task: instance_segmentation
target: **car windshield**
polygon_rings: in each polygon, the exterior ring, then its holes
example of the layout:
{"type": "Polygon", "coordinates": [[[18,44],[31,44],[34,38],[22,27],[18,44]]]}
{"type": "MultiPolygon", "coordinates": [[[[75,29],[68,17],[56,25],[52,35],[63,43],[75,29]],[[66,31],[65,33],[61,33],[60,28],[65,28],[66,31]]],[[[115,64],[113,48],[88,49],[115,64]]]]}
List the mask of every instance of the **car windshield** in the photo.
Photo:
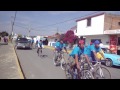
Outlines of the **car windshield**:
{"type": "Polygon", "coordinates": [[[26,42],[27,42],[29,41],[25,38],[18,38],[17,41],[26,42]]]}
{"type": "Polygon", "coordinates": [[[113,53],[108,49],[106,48],[100,48],[105,52],[103,53],[111,54],[113,53]]]}

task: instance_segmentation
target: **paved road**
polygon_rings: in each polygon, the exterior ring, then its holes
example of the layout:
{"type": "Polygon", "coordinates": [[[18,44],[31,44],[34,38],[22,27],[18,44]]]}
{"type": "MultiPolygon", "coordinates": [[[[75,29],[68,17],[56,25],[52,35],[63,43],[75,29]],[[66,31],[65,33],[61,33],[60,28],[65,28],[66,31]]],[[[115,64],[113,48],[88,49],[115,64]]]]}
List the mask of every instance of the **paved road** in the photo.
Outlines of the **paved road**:
{"type": "MultiPolygon", "coordinates": [[[[23,70],[25,74],[26,78],[31,79],[65,79],[65,74],[63,70],[59,67],[55,67],[53,64],[52,57],[53,57],[53,53],[52,50],[48,49],[44,49],[43,53],[44,55],[48,55],[48,56],[44,58],[38,57],[35,49],[31,50],[17,50],[17,53],[21,63],[23,70]]],[[[108,68],[110,71],[112,75],[112,79],[120,79],[120,68],[118,67],[111,67],[113,68],[108,68]]],[[[67,59],[67,54],[66,57],[67,59]]]]}
{"type": "Polygon", "coordinates": [[[52,51],[48,49],[44,49],[43,54],[45,55],[49,55],[46,57],[42,58],[38,56],[35,49],[33,50],[16,50],[20,61],[22,67],[25,75],[27,79],[64,79],[66,78],[65,75],[64,71],[59,67],[55,67],[53,64],[52,60],[52,56],[53,52],[52,51]]]}

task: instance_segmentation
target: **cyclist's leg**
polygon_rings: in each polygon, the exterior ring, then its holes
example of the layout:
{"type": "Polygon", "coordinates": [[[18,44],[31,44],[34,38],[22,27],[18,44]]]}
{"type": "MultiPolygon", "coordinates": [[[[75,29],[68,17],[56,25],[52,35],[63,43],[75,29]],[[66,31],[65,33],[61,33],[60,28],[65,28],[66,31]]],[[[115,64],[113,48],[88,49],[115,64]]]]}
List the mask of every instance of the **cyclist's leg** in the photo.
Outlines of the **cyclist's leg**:
{"type": "Polygon", "coordinates": [[[39,46],[37,50],[38,55],[39,57],[39,48],[40,50],[39,46]]]}
{"type": "Polygon", "coordinates": [[[58,52],[56,50],[54,53],[54,60],[57,61],[58,57],[58,52]]]}

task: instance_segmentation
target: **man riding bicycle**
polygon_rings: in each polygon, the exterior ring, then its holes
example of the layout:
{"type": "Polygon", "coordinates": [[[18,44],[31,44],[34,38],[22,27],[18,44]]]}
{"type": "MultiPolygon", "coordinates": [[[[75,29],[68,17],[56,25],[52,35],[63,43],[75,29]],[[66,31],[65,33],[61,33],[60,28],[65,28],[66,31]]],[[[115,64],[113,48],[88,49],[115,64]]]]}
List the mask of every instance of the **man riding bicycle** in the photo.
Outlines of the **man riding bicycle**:
{"type": "Polygon", "coordinates": [[[87,58],[91,61],[95,61],[98,60],[99,62],[100,58],[99,59],[97,53],[98,53],[106,60],[108,59],[105,59],[104,54],[102,50],[99,45],[100,43],[97,39],[92,45],[88,45],[86,48],[87,52],[86,50],[87,53],[86,54],[87,58]]]}
{"type": "Polygon", "coordinates": [[[38,41],[38,47],[37,52],[39,57],[39,50],[41,50],[40,52],[42,53],[42,46],[43,44],[41,39],[39,43],[38,41]]]}
{"type": "Polygon", "coordinates": [[[68,54],[65,43],[63,43],[63,40],[59,40],[61,41],[57,41],[55,44],[55,50],[54,48],[55,52],[55,58],[54,58],[56,62],[58,58],[58,52],[59,54],[60,52],[61,54],[63,47],[67,54],[68,54]]]}
{"type": "Polygon", "coordinates": [[[87,56],[87,51],[85,46],[84,45],[84,40],[80,40],[78,43],[78,46],[75,47],[70,54],[70,56],[72,56],[74,60],[74,62],[72,66],[70,67],[75,67],[73,66],[77,67],[77,68],[80,72],[80,63],[79,62],[81,54],[82,56],[83,54],[85,58],[89,64],[90,64],[89,60],[87,56]]]}

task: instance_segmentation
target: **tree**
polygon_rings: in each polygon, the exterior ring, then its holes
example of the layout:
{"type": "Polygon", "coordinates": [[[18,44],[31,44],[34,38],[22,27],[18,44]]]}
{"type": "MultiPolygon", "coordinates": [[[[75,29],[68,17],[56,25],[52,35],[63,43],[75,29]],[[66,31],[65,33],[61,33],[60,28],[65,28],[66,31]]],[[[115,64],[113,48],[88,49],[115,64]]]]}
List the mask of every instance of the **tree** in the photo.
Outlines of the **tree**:
{"type": "Polygon", "coordinates": [[[0,36],[5,37],[3,36],[8,36],[9,34],[5,31],[1,32],[0,31],[0,36]]]}
{"type": "Polygon", "coordinates": [[[71,30],[68,30],[64,36],[63,40],[69,44],[69,48],[72,48],[73,47],[73,43],[74,45],[77,41],[77,39],[78,37],[73,34],[75,33],[71,30]]]}
{"type": "Polygon", "coordinates": [[[69,43],[74,44],[75,39],[76,41],[77,36],[75,36],[73,31],[72,30],[68,30],[65,35],[64,37],[64,41],[67,41],[69,43]]]}

